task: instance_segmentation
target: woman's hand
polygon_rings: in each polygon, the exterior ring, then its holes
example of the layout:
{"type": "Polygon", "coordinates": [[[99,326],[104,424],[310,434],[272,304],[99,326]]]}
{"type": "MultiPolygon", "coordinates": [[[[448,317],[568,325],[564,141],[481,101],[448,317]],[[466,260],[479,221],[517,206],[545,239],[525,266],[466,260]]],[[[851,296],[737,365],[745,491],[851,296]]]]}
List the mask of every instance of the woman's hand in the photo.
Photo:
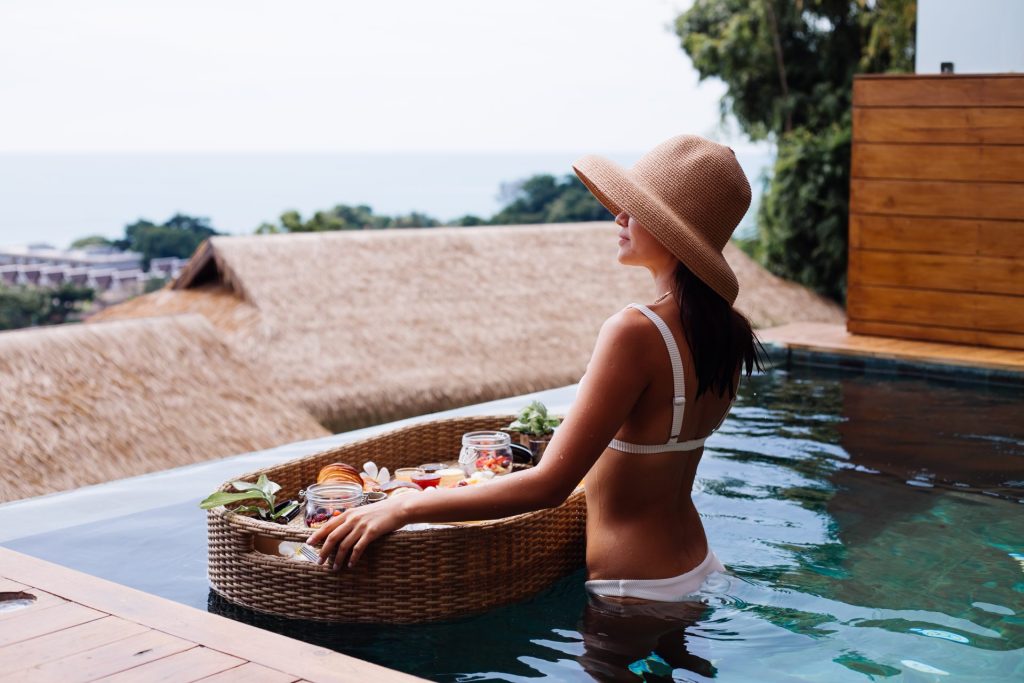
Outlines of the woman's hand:
{"type": "Polygon", "coordinates": [[[307,544],[314,545],[321,543],[319,565],[327,562],[335,554],[331,570],[338,571],[348,556],[347,567],[354,567],[368,545],[378,538],[404,526],[400,507],[397,500],[388,500],[348,509],[328,520],[307,539],[307,544]]]}

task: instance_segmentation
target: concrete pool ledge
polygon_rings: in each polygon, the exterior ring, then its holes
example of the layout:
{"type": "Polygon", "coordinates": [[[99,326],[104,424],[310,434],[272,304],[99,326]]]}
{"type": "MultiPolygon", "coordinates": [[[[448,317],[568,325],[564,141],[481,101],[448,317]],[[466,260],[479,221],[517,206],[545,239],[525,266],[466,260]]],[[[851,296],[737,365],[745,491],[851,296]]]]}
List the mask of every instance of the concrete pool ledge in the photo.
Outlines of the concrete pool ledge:
{"type": "Polygon", "coordinates": [[[809,365],[894,374],[905,374],[940,377],[952,379],[1024,386],[1024,351],[851,334],[843,324],[815,323],[793,323],[756,331],[765,346],[773,362],[778,364],[809,365]]]}
{"type": "Polygon", "coordinates": [[[297,681],[372,681],[410,683],[423,679],[303,642],[2,548],[0,548],[0,592],[24,592],[36,597],[30,606],[0,613],[0,668],[4,676],[30,680],[94,680],[141,681],[154,680],[289,683],[297,681]]]}

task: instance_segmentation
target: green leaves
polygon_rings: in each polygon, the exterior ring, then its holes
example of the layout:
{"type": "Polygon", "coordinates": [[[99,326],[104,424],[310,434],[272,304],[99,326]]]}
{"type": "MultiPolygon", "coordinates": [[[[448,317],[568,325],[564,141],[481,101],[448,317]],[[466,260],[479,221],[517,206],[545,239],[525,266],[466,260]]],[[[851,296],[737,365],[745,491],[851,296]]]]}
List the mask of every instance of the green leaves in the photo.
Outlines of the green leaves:
{"type": "Polygon", "coordinates": [[[231,485],[236,492],[217,491],[211,494],[198,504],[201,509],[209,509],[246,500],[252,500],[263,503],[263,505],[248,505],[235,508],[235,512],[241,513],[258,514],[261,518],[275,520],[283,518],[298,507],[298,503],[294,502],[275,512],[276,503],[275,496],[281,489],[280,485],[268,479],[265,474],[261,474],[255,483],[242,480],[231,481],[231,485]]]}
{"type": "Polygon", "coordinates": [[[807,0],[795,3],[788,0],[697,0],[677,18],[675,29],[682,46],[702,78],[719,78],[727,87],[722,102],[723,117],[734,116],[742,131],[755,140],[767,139],[777,143],[776,163],[758,211],[758,242],[747,247],[770,272],[809,287],[840,302],[845,298],[850,167],[852,80],[856,73],[910,71],[914,64],[916,0],[807,0]]]}
{"type": "Polygon", "coordinates": [[[533,401],[518,413],[516,420],[509,424],[506,429],[530,435],[541,436],[552,433],[560,423],[560,419],[553,417],[549,417],[546,406],[538,401],[533,401]]]}
{"type": "Polygon", "coordinates": [[[252,490],[238,493],[224,492],[215,492],[202,501],[199,506],[203,509],[209,509],[223,505],[244,500],[257,499],[264,500],[264,494],[258,490],[252,490]]]}

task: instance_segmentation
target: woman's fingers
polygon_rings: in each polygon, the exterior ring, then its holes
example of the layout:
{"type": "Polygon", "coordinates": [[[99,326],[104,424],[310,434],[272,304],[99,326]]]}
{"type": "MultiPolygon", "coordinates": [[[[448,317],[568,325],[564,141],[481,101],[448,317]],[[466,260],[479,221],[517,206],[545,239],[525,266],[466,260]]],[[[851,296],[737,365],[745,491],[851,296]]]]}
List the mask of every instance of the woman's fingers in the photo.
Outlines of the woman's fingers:
{"type": "Polygon", "coordinates": [[[354,567],[362,555],[365,549],[377,536],[367,532],[361,536],[352,548],[351,555],[348,566],[351,568],[354,567]]]}
{"type": "Polygon", "coordinates": [[[330,568],[335,571],[344,566],[353,567],[365,552],[366,547],[381,536],[400,527],[403,523],[397,513],[397,508],[387,506],[383,502],[375,506],[348,510],[338,517],[333,518],[309,537],[307,542],[313,544],[322,540],[322,545],[319,551],[319,564],[330,563],[330,568]]]}
{"type": "Polygon", "coordinates": [[[351,526],[353,519],[349,516],[344,514],[333,519],[339,520],[333,526],[324,540],[319,552],[320,556],[320,565],[329,560],[330,556],[336,547],[346,536],[351,526]]]}
{"type": "MultiPolygon", "coordinates": [[[[332,569],[336,571],[342,567],[350,551],[361,539],[365,538],[365,524],[355,524],[347,532],[343,540],[339,543],[333,564],[332,569]]],[[[350,561],[349,566],[353,566],[350,561]]]]}
{"type": "Polygon", "coordinates": [[[308,545],[315,545],[319,543],[337,526],[342,523],[344,515],[344,511],[341,515],[332,517],[310,535],[306,542],[308,545]]]}

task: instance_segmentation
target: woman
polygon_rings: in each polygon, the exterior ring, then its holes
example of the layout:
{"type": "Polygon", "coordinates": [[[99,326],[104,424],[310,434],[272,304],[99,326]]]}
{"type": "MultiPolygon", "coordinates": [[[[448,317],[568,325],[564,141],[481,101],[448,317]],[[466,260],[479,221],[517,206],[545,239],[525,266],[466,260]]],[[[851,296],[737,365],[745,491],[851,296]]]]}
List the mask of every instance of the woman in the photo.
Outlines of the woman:
{"type": "Polygon", "coordinates": [[[750,187],[731,149],[696,136],[678,136],[659,145],[628,170],[592,154],[575,162],[574,170],[598,200],[614,214],[618,232],[618,262],[648,269],[653,279],[651,306],[631,305],[604,323],[576,399],[537,467],[502,477],[480,486],[441,490],[429,495],[406,496],[347,511],[315,532],[308,542],[322,543],[321,563],[334,555],[333,568],[355,565],[371,541],[408,523],[498,518],[561,504],[586,474],[588,592],[600,596],[674,602],[696,591],[709,573],[724,569],[709,547],[690,494],[705,438],[722,423],[735,397],[742,366],[760,365],[750,324],[732,306],[738,292],[738,282],[721,252],[750,203],[750,187]]]}

